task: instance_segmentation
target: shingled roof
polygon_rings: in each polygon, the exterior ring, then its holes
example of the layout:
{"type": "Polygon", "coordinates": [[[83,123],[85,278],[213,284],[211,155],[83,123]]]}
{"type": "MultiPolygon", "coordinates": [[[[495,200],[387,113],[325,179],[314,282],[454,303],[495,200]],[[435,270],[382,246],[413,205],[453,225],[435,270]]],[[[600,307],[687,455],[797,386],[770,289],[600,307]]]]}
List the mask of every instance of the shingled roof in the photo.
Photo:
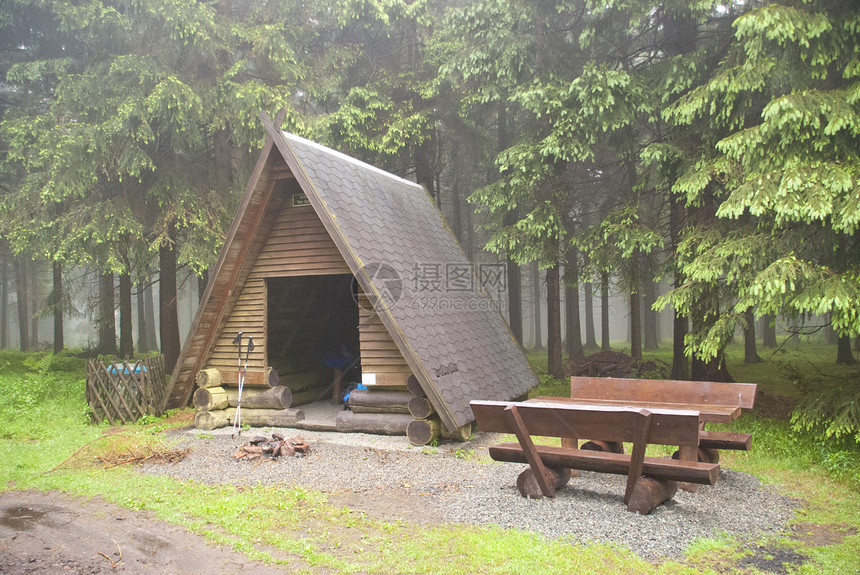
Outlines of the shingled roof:
{"type": "MultiPolygon", "coordinates": [[[[539,383],[520,346],[515,340],[498,309],[428,193],[422,187],[336,151],[278,129],[263,117],[270,135],[262,155],[279,154],[297,180],[364,292],[375,302],[378,315],[447,428],[451,430],[474,420],[468,403],[473,399],[508,400],[522,395],[539,383]]],[[[183,350],[177,371],[171,382],[171,397],[180,397],[176,386],[193,388],[193,356],[198,367],[209,343],[194,343],[193,333],[183,350]],[[189,345],[203,348],[191,351],[189,345]]],[[[264,203],[251,197],[260,187],[249,184],[239,211],[264,210],[264,203]]],[[[224,274],[224,259],[239,223],[234,221],[215,274],[224,274]]],[[[196,330],[212,289],[210,284],[191,331],[196,330]]],[[[255,177],[272,164],[268,157],[261,157],[255,177]]],[[[246,213],[240,213],[236,218],[253,219],[246,213]]]]}

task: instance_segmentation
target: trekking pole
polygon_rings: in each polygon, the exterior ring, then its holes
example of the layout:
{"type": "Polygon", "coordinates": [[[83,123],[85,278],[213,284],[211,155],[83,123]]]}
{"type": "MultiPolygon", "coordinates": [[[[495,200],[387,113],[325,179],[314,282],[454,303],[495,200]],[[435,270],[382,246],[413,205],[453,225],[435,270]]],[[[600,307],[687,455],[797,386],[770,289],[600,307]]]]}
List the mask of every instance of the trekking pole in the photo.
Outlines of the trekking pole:
{"type": "MultiPolygon", "coordinates": [[[[241,369],[242,361],[242,340],[243,332],[239,331],[232,342],[234,345],[238,345],[238,355],[237,376],[239,388],[239,396],[241,399],[242,380],[241,369]]],[[[234,420],[233,428],[231,437],[235,438],[238,421],[240,415],[238,405],[237,408],[236,417],[234,420]]]]}
{"type": "MultiPolygon", "coordinates": [[[[241,436],[241,409],[242,395],[250,353],[255,349],[255,345],[253,341],[253,337],[249,337],[246,349],[245,361],[240,374],[238,392],[236,417],[234,423],[234,436],[236,432],[235,430],[238,426],[238,435],[241,436]]],[[[240,364],[241,362],[241,351],[240,353],[240,364]]]]}

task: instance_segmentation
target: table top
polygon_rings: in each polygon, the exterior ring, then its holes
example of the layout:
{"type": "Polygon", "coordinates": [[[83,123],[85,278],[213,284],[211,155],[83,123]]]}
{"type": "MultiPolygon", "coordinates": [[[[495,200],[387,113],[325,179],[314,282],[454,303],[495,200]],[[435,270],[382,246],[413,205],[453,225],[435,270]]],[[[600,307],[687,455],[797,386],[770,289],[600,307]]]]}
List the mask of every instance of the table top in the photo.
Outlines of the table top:
{"type": "Polygon", "coordinates": [[[596,406],[629,407],[652,409],[698,411],[702,422],[713,422],[728,423],[738,418],[741,413],[741,407],[737,406],[659,402],[620,400],[590,399],[542,396],[529,399],[525,402],[560,403],[596,406]]]}

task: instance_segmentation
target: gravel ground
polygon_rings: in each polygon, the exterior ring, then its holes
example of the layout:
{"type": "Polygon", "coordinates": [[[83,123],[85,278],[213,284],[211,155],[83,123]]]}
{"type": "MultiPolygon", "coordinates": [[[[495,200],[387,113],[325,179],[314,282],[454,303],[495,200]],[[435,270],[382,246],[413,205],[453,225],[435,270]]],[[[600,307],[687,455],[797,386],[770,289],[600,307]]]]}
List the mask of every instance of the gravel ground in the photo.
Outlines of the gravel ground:
{"type": "Polygon", "coordinates": [[[539,533],[547,537],[574,542],[600,542],[626,546],[644,558],[678,557],[695,538],[723,535],[755,536],[782,531],[799,503],[760,484],[756,477],[724,468],[715,486],[701,486],[696,494],[679,490],[673,499],[644,516],[627,512],[622,500],[626,477],[584,472],[559,491],[554,499],[531,500],[520,497],[515,482],[524,465],[492,462],[485,449],[499,438],[479,432],[471,443],[443,443],[437,448],[419,448],[409,445],[407,438],[281,429],[286,437],[303,437],[313,450],[307,456],[250,462],[233,460],[230,455],[249,438],[272,430],[250,430],[232,440],[229,428],[206,433],[188,429],[175,432],[183,445],[192,447],[187,457],[179,463],[144,465],[144,472],[214,484],[221,483],[250,485],[283,484],[317,489],[343,500],[344,495],[356,494],[354,503],[387,500],[389,506],[398,507],[397,497],[402,498],[402,509],[409,509],[398,517],[408,521],[424,516],[451,522],[494,525],[539,533]]]}

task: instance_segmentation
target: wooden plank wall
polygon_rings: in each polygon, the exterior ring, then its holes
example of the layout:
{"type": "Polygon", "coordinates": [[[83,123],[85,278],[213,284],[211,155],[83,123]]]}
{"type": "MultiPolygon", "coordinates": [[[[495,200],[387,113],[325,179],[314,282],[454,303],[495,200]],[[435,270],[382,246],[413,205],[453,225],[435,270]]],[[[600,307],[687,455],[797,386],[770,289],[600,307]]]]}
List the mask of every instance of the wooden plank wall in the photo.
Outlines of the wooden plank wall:
{"type": "Polygon", "coordinates": [[[412,373],[406,361],[384,325],[372,308],[366,294],[359,289],[359,308],[361,359],[362,373],[376,373],[376,387],[401,387],[405,389],[406,381],[412,373]]]}

